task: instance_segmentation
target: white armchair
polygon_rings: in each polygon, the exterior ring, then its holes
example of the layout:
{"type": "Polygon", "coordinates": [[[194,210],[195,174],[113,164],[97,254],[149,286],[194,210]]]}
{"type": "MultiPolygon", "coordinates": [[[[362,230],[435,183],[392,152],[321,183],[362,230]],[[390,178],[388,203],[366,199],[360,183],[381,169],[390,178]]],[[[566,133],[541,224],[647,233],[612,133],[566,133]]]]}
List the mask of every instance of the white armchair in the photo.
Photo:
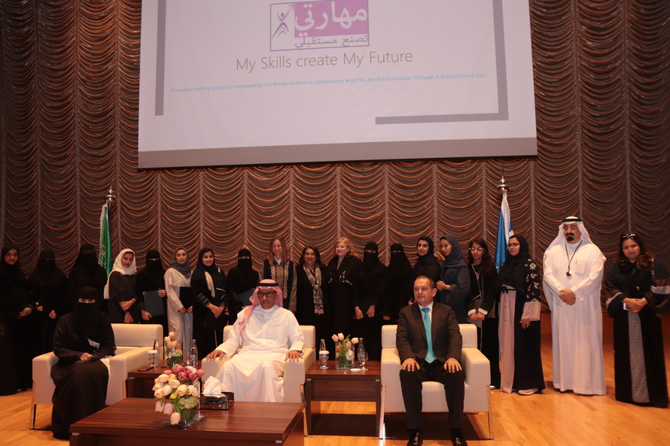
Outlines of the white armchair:
{"type": "MultiPolygon", "coordinates": [[[[463,342],[461,361],[465,374],[464,412],[486,412],[488,420],[489,439],[493,439],[490,389],[490,370],[489,361],[477,348],[477,336],[476,327],[471,324],[459,324],[463,342]]],[[[386,390],[385,413],[405,412],[405,408],[402,395],[399,374],[401,365],[396,343],[396,325],[384,325],[382,331],[381,381],[386,390]]],[[[423,402],[423,412],[448,412],[443,385],[437,382],[424,382],[422,390],[423,402]]]]}
{"type": "MultiPolygon", "coordinates": [[[[316,357],[315,348],[315,326],[300,326],[304,338],[303,359],[295,362],[287,362],[284,373],[284,402],[302,402],[301,387],[305,381],[305,376],[306,372],[315,361],[316,357]]],[[[205,382],[208,377],[216,375],[226,360],[213,361],[207,360],[203,360],[201,366],[204,371],[202,381],[205,382]]],[[[224,328],[224,333],[223,337],[224,341],[228,338],[232,326],[229,325],[224,328]]]]}
{"type": "MultiPolygon", "coordinates": [[[[148,363],[147,358],[147,351],[153,348],[153,343],[155,339],[161,340],[163,336],[163,329],[161,325],[153,324],[112,324],[116,347],[115,356],[111,357],[106,402],[107,406],[113,404],[124,398],[126,394],[126,383],[128,372],[148,363]]],[[[33,376],[33,399],[31,413],[30,428],[34,430],[37,404],[51,404],[55,386],[51,377],[51,368],[59,360],[52,351],[33,358],[32,364],[33,376]]]]}

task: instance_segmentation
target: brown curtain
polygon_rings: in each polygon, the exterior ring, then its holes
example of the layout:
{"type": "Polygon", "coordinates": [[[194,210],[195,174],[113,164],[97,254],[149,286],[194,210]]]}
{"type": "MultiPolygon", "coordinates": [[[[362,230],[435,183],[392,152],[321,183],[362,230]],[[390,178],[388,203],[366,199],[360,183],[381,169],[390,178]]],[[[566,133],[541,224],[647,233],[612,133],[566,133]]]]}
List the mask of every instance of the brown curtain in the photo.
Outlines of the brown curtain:
{"type": "Polygon", "coordinates": [[[387,260],[390,243],[401,242],[413,261],[417,236],[453,233],[465,244],[471,237],[482,236],[494,247],[500,201],[496,188],[504,166],[514,229],[528,238],[533,256],[540,261],[562,218],[573,213],[582,216],[595,241],[611,261],[621,233],[633,231],[643,235],[656,254],[670,266],[668,246],[670,200],[670,1],[636,1],[530,0],[538,140],[538,158],[473,159],[264,166],[146,171],[137,170],[137,124],[141,1],[22,1],[0,2],[0,51],[1,201],[0,240],[20,245],[24,270],[33,270],[40,249],[54,248],[61,268],[70,269],[82,242],[98,243],[100,209],[111,186],[116,196],[111,213],[113,252],[126,247],[136,250],[141,267],[147,250],[158,247],[167,261],[177,247],[187,248],[193,265],[199,247],[211,246],[224,270],[235,264],[238,249],[249,246],[257,266],[267,254],[269,239],[276,234],[284,235],[295,261],[305,243],[318,246],[325,262],[331,257],[333,240],[340,235],[350,237],[359,251],[368,240],[379,242],[382,260],[387,260]]]}

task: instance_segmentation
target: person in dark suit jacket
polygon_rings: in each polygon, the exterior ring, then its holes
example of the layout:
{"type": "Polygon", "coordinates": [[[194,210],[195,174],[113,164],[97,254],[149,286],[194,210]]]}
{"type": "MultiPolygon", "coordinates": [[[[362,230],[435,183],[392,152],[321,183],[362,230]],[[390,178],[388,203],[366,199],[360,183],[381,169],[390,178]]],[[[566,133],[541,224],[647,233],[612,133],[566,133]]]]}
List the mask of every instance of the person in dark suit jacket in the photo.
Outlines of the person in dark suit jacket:
{"type": "Polygon", "coordinates": [[[422,382],[427,381],[436,381],[444,384],[448,409],[452,441],[455,446],[467,445],[460,430],[464,403],[464,374],[460,361],[462,339],[455,313],[449,306],[433,301],[437,293],[434,281],[426,276],[418,276],[413,285],[414,304],[404,307],[399,314],[396,342],[401,362],[400,378],[403,397],[407,415],[407,428],[411,433],[408,446],[421,446],[423,439],[421,414],[422,402],[422,382]],[[424,319],[429,317],[431,337],[429,344],[424,319]]]}

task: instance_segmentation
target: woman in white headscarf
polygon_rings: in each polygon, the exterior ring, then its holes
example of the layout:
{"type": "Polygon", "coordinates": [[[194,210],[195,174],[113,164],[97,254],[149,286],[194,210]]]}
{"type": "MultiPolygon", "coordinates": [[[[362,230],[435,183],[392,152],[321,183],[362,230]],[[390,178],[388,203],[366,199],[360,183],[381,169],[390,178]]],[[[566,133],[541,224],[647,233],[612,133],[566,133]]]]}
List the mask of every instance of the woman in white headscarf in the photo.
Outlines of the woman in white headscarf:
{"type": "Polygon", "coordinates": [[[137,304],[136,289],[136,276],[137,272],[135,256],[134,252],[130,249],[123,249],[117,256],[107,282],[105,289],[105,297],[109,299],[108,306],[108,311],[111,323],[140,323],[140,312],[137,304]]]}

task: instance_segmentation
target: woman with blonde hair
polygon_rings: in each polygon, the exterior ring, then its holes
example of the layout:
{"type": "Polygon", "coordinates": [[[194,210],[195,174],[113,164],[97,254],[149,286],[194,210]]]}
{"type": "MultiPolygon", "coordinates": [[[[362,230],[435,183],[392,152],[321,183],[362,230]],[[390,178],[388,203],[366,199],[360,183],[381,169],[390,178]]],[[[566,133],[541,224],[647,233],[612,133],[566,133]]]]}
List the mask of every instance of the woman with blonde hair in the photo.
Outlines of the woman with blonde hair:
{"type": "Polygon", "coordinates": [[[269,246],[268,255],[263,264],[263,275],[262,279],[273,279],[278,283],[285,297],[283,301],[283,307],[295,313],[296,309],[296,299],[297,283],[295,264],[288,258],[288,251],[282,237],[278,235],[271,239],[269,246]]]}
{"type": "Polygon", "coordinates": [[[334,254],[328,265],[328,291],[330,302],[330,325],[333,331],[350,334],[354,318],[362,319],[363,315],[359,307],[362,266],[361,261],[354,254],[354,247],[347,237],[340,237],[335,242],[333,249],[334,254]]]}

